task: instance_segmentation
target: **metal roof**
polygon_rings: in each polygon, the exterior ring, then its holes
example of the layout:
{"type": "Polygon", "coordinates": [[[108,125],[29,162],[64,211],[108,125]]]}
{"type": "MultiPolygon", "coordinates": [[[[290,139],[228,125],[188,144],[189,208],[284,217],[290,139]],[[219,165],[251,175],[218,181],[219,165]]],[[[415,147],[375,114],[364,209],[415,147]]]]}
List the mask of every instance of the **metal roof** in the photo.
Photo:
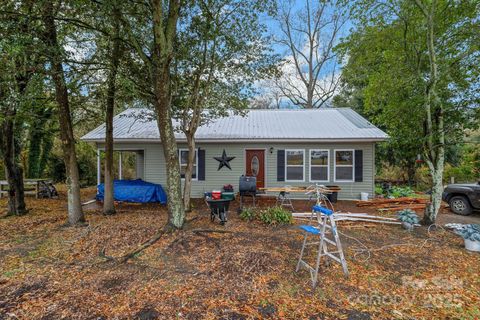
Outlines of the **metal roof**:
{"type": "MultiPolygon", "coordinates": [[[[196,135],[197,142],[238,141],[315,141],[381,141],[388,138],[387,134],[373,125],[357,113],[349,108],[324,108],[320,109],[287,109],[249,110],[245,116],[231,114],[230,116],[216,119],[198,128],[196,135]]],[[[114,140],[118,142],[139,141],[159,141],[160,137],[156,122],[151,111],[147,109],[131,108],[114,117],[113,126],[114,140]]],[[[103,124],[81,138],[83,141],[100,142],[105,141],[105,125],[103,124]]],[[[175,133],[177,141],[185,141],[184,133],[175,133]]],[[[178,126],[178,122],[174,121],[174,126],[178,126]]]]}

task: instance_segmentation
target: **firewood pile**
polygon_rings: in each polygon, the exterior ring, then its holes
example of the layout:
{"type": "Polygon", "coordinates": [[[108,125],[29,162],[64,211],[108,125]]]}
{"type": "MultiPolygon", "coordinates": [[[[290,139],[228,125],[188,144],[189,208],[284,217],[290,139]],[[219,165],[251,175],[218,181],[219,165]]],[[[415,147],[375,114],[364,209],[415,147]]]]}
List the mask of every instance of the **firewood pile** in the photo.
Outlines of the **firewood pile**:
{"type": "Polygon", "coordinates": [[[401,198],[387,199],[376,199],[364,201],[357,201],[356,205],[359,207],[374,208],[380,211],[398,211],[406,209],[410,209],[416,211],[423,211],[429,202],[429,199],[422,198],[406,197],[399,197],[401,198]]]}

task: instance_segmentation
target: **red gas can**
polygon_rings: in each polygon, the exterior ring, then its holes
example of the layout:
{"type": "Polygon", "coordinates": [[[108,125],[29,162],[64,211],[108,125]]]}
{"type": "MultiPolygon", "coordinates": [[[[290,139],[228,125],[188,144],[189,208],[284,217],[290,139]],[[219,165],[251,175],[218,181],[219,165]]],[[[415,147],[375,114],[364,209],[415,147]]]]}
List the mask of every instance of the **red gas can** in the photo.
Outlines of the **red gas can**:
{"type": "Polygon", "coordinates": [[[212,199],[215,200],[220,200],[221,198],[221,191],[212,191],[212,199]]]}

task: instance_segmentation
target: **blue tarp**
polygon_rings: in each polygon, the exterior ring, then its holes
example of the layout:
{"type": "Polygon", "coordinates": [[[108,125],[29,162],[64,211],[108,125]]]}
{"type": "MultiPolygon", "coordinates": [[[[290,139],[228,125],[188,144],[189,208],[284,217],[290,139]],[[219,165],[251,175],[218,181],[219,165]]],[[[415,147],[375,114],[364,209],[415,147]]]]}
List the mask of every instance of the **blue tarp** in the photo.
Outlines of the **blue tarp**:
{"type": "MultiPolygon", "coordinates": [[[[164,205],[167,201],[167,197],[165,192],[160,184],[153,184],[140,179],[136,180],[114,180],[114,200],[119,201],[141,203],[159,202],[164,205]]],[[[98,185],[97,190],[97,200],[103,201],[104,195],[104,183],[98,185]]]]}

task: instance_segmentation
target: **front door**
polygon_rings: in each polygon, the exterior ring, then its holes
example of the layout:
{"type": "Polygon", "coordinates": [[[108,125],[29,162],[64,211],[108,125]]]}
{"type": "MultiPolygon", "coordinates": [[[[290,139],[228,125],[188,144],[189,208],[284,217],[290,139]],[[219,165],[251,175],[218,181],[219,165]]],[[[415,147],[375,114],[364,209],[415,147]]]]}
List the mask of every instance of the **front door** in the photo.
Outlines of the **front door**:
{"type": "Polygon", "coordinates": [[[246,150],[246,176],[252,176],[256,177],[256,184],[257,188],[265,188],[265,150],[260,149],[260,150],[254,149],[256,150],[246,150]]]}

